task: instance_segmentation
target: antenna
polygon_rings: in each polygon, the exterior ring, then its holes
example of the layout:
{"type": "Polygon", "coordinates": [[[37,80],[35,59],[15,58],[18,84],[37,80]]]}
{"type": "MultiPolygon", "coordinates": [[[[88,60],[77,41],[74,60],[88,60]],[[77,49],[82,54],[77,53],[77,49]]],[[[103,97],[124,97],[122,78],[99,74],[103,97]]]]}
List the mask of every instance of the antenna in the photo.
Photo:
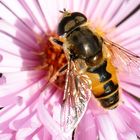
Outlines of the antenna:
{"type": "Polygon", "coordinates": [[[69,13],[64,7],[63,11],[59,10],[60,13],[63,13],[63,17],[66,17],[71,15],[70,11],[69,13]]]}
{"type": "Polygon", "coordinates": [[[60,13],[65,13],[67,10],[64,8],[63,7],[63,11],[59,10],[60,13]]]}

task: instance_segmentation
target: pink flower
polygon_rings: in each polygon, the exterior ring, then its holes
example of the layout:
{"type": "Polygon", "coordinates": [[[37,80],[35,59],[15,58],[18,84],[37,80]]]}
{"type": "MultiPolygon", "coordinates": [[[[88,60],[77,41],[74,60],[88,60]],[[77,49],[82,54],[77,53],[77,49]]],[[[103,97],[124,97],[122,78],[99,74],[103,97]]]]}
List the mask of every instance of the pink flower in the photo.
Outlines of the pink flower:
{"type": "MultiPolygon", "coordinates": [[[[77,0],[73,1],[69,0],[53,0],[49,1],[45,0],[24,1],[20,0],[14,0],[10,1],[0,1],[0,107],[3,107],[0,111],[0,140],[52,140],[71,139],[71,135],[67,137],[62,131],[59,126],[64,83],[65,81],[65,77],[57,77],[55,83],[52,75],[56,73],[59,68],[66,63],[65,55],[61,51],[60,49],[53,48],[48,40],[50,36],[56,36],[57,26],[61,17],[59,10],[63,10],[65,8],[71,11],[76,11],[84,13],[94,26],[101,29],[109,39],[132,51],[137,54],[140,54],[139,43],[140,45],[140,11],[138,11],[139,1],[137,0],[120,0],[116,1],[110,0],[106,1],[90,0],[77,0]]],[[[74,136],[75,140],[94,140],[98,139],[103,140],[137,140],[140,135],[140,106],[139,102],[140,96],[140,78],[132,74],[119,73],[119,79],[120,87],[122,91],[122,100],[124,103],[113,110],[105,111],[98,105],[96,100],[92,99],[90,101],[84,116],[77,127],[74,136]]]]}

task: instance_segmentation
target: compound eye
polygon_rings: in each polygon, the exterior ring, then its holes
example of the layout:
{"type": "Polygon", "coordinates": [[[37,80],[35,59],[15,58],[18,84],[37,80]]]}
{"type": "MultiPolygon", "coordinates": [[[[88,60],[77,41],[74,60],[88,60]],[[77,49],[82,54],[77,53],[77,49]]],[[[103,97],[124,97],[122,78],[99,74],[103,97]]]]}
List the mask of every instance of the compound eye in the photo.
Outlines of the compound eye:
{"type": "Polygon", "coordinates": [[[65,32],[67,32],[71,30],[73,27],[74,29],[75,23],[75,21],[74,20],[70,20],[64,27],[65,32]]]}
{"type": "Polygon", "coordinates": [[[80,22],[85,21],[85,18],[81,16],[76,16],[75,19],[76,24],[77,23],[82,23],[80,22]]]}

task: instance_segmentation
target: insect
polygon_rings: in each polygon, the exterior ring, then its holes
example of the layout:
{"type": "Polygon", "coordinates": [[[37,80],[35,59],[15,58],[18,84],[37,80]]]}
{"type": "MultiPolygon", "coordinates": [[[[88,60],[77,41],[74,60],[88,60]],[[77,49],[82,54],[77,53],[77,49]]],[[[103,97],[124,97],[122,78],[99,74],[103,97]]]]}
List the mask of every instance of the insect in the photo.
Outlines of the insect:
{"type": "Polygon", "coordinates": [[[109,40],[104,36],[99,35],[97,31],[88,26],[86,17],[84,14],[77,12],[70,13],[64,9],[64,11],[60,11],[63,13],[63,17],[60,21],[58,28],[58,32],[59,38],[53,38],[49,39],[55,44],[55,43],[64,49],[65,54],[68,61],[66,73],[66,80],[64,92],[64,96],[62,110],[61,123],[62,127],[65,132],[74,130],[77,125],[81,119],[87,107],[89,101],[91,97],[95,97],[102,107],[106,109],[113,109],[118,106],[120,98],[119,81],[118,83],[117,73],[118,71],[136,73],[140,73],[140,57],[137,55],[123,48],[117,44],[109,40]]]}

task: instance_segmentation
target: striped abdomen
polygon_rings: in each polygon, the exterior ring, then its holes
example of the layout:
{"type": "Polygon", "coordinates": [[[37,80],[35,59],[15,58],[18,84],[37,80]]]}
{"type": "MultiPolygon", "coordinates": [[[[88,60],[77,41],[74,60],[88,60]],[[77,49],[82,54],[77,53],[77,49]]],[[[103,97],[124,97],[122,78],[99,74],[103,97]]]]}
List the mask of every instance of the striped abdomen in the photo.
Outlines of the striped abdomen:
{"type": "Polygon", "coordinates": [[[106,59],[100,66],[96,68],[92,67],[88,68],[87,73],[87,74],[90,78],[92,82],[92,90],[94,95],[98,100],[104,108],[112,109],[116,107],[119,101],[119,97],[118,82],[116,74],[116,72],[115,68],[112,64],[110,60],[111,59],[106,59]]]}

